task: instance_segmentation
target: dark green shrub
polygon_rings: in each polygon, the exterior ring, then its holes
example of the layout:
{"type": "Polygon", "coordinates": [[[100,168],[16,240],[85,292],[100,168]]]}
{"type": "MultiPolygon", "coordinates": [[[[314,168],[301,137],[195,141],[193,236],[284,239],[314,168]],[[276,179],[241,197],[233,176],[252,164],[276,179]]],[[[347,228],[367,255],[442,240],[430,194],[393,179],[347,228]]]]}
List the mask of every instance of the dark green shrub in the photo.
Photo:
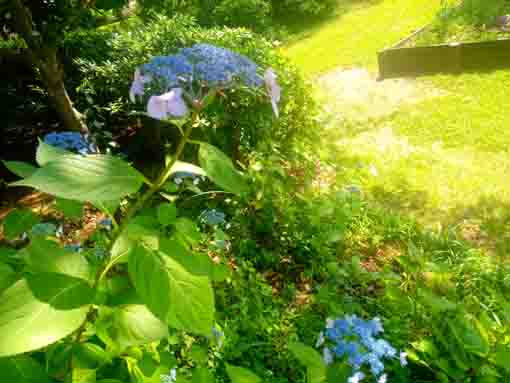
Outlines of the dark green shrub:
{"type": "Polygon", "coordinates": [[[215,7],[213,13],[213,19],[216,24],[231,26],[235,27],[242,26],[251,28],[255,30],[263,30],[267,29],[270,23],[271,3],[266,0],[221,0],[215,7]]]}
{"type": "Polygon", "coordinates": [[[208,108],[206,116],[209,127],[208,132],[213,133],[216,143],[227,149],[235,150],[237,140],[242,148],[252,150],[262,141],[286,148],[296,135],[315,132],[315,106],[308,86],[294,67],[277,53],[270,42],[244,29],[204,29],[198,26],[189,18],[180,16],[175,18],[159,17],[148,23],[136,20],[115,31],[103,31],[73,34],[65,42],[67,55],[76,58],[69,66],[75,82],[71,88],[77,89],[77,99],[81,110],[88,110],[89,119],[106,122],[106,130],[128,120],[132,109],[143,107],[129,103],[128,93],[135,68],[149,61],[152,56],[174,54],[179,48],[203,42],[225,47],[250,57],[263,69],[271,67],[276,71],[282,90],[282,99],[280,103],[280,118],[275,119],[268,101],[251,92],[234,91],[243,94],[233,97],[227,92],[224,97],[220,97],[208,108]]]}
{"type": "Polygon", "coordinates": [[[280,15],[297,14],[312,15],[316,15],[322,13],[331,9],[338,3],[338,0],[272,0],[272,5],[274,10],[276,14],[280,15]]]}

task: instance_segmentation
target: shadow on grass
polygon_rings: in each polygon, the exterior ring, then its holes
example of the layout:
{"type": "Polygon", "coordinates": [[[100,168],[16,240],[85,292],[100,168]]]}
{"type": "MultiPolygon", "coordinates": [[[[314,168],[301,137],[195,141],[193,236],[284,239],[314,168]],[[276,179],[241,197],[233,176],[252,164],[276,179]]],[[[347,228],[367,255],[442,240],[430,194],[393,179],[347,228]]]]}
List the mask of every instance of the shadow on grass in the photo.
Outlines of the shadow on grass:
{"type": "Polygon", "coordinates": [[[312,35],[324,25],[333,20],[335,20],[354,10],[374,6],[381,2],[383,0],[340,0],[334,9],[315,16],[305,16],[296,14],[276,15],[275,18],[275,25],[280,31],[287,43],[302,39],[312,35]]]}

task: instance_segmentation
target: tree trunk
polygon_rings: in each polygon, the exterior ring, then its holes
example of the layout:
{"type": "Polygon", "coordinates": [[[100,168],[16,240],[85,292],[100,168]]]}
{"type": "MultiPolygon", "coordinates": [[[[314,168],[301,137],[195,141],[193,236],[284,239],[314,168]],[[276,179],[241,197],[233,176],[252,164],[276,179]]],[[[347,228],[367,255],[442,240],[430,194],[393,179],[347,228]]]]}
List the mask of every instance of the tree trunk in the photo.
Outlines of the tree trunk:
{"type": "Polygon", "coordinates": [[[57,58],[57,48],[48,46],[43,39],[39,32],[33,30],[32,16],[28,8],[24,5],[22,0],[13,0],[15,15],[15,24],[17,32],[21,35],[26,42],[32,63],[39,71],[43,82],[48,92],[51,103],[64,124],[66,129],[70,130],[86,132],[87,128],[80,113],[74,108],[65,88],[64,81],[64,72],[57,58]]]}
{"type": "Polygon", "coordinates": [[[46,49],[42,52],[38,52],[37,57],[33,56],[34,65],[38,68],[43,82],[47,90],[51,102],[56,111],[67,130],[78,131],[85,133],[88,131],[81,114],[74,108],[66,90],[64,82],[64,73],[58,61],[56,53],[56,49],[46,49]]]}

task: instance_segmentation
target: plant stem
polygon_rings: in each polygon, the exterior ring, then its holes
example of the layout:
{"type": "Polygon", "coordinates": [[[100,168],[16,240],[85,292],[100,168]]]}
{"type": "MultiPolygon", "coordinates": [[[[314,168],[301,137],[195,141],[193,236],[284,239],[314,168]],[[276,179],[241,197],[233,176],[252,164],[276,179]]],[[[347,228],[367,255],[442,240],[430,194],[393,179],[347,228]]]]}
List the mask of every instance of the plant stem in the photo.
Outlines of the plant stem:
{"type": "MultiPolygon", "coordinates": [[[[188,125],[178,145],[175,153],[172,159],[161,173],[155,182],[138,200],[128,211],[126,215],[116,229],[114,234],[111,239],[110,245],[108,251],[110,251],[117,238],[120,236],[129,221],[145,204],[164,184],[171,174],[172,168],[181,155],[189,138],[197,120],[198,120],[198,112],[194,112],[188,125]]],[[[98,284],[120,257],[110,260],[97,274],[93,285],[93,289],[97,288],[98,284]]],[[[81,326],[77,329],[74,341],[75,343],[79,343],[82,335],[85,331],[87,320],[85,320],[81,326]]],[[[88,313],[87,318],[91,315],[93,309],[91,308],[88,313]]]]}
{"type": "Polygon", "coordinates": [[[179,143],[175,153],[172,159],[161,173],[158,178],[154,183],[128,211],[118,229],[117,236],[121,233],[129,221],[145,204],[164,184],[167,180],[171,173],[172,168],[181,155],[190,136],[192,130],[198,117],[198,113],[193,113],[190,124],[186,127],[184,134],[179,143]]]}

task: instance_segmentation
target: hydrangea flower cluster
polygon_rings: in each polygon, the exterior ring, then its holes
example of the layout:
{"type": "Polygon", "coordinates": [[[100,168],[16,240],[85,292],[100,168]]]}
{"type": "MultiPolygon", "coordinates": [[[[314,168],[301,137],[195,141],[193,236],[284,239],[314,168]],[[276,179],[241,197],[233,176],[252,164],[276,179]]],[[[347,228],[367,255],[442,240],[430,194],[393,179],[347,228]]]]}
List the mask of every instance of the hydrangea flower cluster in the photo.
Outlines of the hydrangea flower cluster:
{"type": "Polygon", "coordinates": [[[209,225],[214,226],[227,223],[226,222],[225,217],[225,213],[222,212],[215,209],[207,209],[202,212],[199,217],[202,222],[209,225]]]}
{"type": "MultiPolygon", "coordinates": [[[[259,75],[259,67],[251,59],[227,49],[208,44],[196,44],[191,47],[183,48],[175,55],[154,57],[150,62],[136,69],[133,82],[130,91],[130,99],[134,103],[137,96],[143,96],[145,92],[145,84],[156,81],[162,84],[168,91],[163,94],[150,97],[147,107],[147,111],[150,116],[157,119],[174,118],[181,118],[187,116],[188,108],[184,99],[185,92],[191,90],[193,82],[209,88],[227,88],[235,86],[240,83],[250,87],[260,87],[265,84],[276,116],[278,116],[278,110],[277,105],[280,100],[281,91],[276,81],[276,74],[270,68],[266,71],[263,78],[259,75]]],[[[190,95],[194,101],[194,96],[190,95]]]]}
{"type": "MultiPolygon", "coordinates": [[[[320,333],[317,343],[317,347],[324,345],[323,350],[323,356],[326,364],[332,363],[335,358],[339,358],[348,362],[355,372],[349,379],[347,383],[359,383],[365,376],[361,370],[365,364],[379,383],[386,383],[387,377],[384,373],[384,358],[390,359],[397,357],[397,350],[393,347],[385,340],[379,337],[384,330],[380,319],[376,317],[371,320],[364,320],[354,315],[349,315],[342,319],[328,320],[325,331],[320,333]]],[[[408,363],[405,358],[406,354],[402,352],[399,356],[401,365],[404,366],[408,363]]]]}
{"type": "Polygon", "coordinates": [[[46,144],[62,149],[67,150],[74,151],[82,155],[85,155],[98,153],[98,149],[96,145],[88,140],[88,137],[77,132],[52,132],[44,136],[43,140],[46,144]]]}

